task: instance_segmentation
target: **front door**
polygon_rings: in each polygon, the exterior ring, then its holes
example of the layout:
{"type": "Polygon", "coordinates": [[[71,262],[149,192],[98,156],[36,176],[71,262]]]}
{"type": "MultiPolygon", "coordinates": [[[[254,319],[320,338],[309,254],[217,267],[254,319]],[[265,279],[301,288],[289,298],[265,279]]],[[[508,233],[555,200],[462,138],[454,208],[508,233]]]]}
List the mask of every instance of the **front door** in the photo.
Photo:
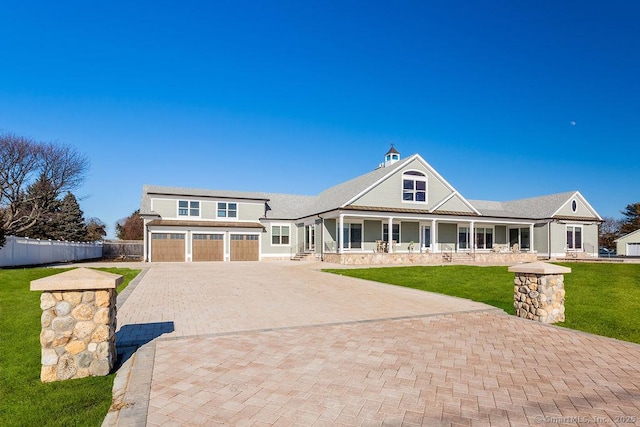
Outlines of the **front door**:
{"type": "Polygon", "coordinates": [[[315,247],[315,226],[313,225],[309,225],[305,226],[305,250],[308,251],[314,251],[315,247]]]}

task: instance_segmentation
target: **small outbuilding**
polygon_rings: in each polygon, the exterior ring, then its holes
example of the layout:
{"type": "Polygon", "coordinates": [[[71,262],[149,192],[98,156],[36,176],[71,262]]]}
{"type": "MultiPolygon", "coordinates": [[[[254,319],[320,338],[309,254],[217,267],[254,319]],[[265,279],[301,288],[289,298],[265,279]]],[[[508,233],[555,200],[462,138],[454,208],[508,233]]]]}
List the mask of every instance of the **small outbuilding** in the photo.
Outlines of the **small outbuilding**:
{"type": "Polygon", "coordinates": [[[615,240],[617,247],[617,254],[624,256],[640,256],[640,229],[623,236],[615,240]]]}

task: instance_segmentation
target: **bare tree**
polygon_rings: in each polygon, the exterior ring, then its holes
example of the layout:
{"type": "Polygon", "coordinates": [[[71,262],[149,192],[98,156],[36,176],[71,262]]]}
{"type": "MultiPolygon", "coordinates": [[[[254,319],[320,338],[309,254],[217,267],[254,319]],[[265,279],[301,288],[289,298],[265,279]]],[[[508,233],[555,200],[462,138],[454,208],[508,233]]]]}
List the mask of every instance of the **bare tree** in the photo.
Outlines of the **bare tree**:
{"type": "Polygon", "coordinates": [[[86,240],[90,242],[99,241],[104,239],[107,234],[106,229],[106,224],[97,218],[91,218],[86,221],[86,225],[87,233],[86,240]]]}
{"type": "Polygon", "coordinates": [[[6,234],[20,235],[35,225],[47,209],[46,200],[56,199],[62,192],[70,191],[80,186],[84,180],[89,167],[89,160],[69,145],[40,142],[10,133],[1,133],[0,138],[0,211],[3,219],[0,225],[4,230],[6,234]],[[38,181],[45,181],[52,192],[45,198],[33,195],[39,193],[28,190],[38,181]]]}
{"type": "Polygon", "coordinates": [[[123,240],[143,240],[144,230],[143,220],[139,214],[139,210],[136,210],[128,217],[120,219],[116,224],[116,235],[118,239],[123,240]]]}
{"type": "Polygon", "coordinates": [[[614,240],[621,236],[620,229],[622,225],[622,220],[609,217],[604,217],[602,222],[600,226],[599,245],[600,247],[604,247],[610,250],[617,248],[614,240]]]}

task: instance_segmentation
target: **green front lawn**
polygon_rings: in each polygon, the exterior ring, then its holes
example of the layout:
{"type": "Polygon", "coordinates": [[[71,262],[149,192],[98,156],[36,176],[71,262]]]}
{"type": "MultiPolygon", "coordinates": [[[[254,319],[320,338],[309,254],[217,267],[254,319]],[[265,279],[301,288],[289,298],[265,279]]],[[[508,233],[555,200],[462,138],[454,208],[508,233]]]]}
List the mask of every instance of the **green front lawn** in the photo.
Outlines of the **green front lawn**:
{"type": "MultiPolygon", "coordinates": [[[[65,271],[64,269],[31,268],[0,270],[0,426],[18,426],[33,425],[43,426],[84,425],[100,425],[105,417],[112,400],[112,389],[114,374],[104,377],[95,377],[44,384],[40,382],[41,358],[40,335],[41,325],[40,292],[30,292],[29,287],[31,281],[65,271]]],[[[124,283],[117,288],[119,292],[141,271],[124,268],[109,268],[101,270],[123,275],[124,283]]]]}
{"type": "MultiPolygon", "coordinates": [[[[565,275],[566,299],[565,297],[566,322],[557,324],[565,327],[633,342],[640,343],[640,264],[571,263],[562,265],[572,268],[572,273],[565,275]]],[[[447,266],[421,266],[417,267],[399,267],[356,269],[342,269],[324,270],[333,273],[465,298],[495,306],[513,315],[513,284],[514,274],[507,271],[507,267],[447,266]]]]}

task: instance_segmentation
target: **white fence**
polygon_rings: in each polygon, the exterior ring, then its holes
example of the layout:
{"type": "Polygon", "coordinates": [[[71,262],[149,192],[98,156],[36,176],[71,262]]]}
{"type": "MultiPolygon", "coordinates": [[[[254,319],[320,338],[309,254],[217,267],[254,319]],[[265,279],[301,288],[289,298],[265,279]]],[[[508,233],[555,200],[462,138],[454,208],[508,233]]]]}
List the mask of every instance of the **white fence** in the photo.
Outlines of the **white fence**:
{"type": "Polygon", "coordinates": [[[89,243],[47,240],[33,239],[11,236],[7,236],[5,245],[0,250],[0,267],[14,266],[47,264],[57,262],[75,261],[87,259],[94,259],[102,257],[102,242],[96,242],[89,243]]]}

